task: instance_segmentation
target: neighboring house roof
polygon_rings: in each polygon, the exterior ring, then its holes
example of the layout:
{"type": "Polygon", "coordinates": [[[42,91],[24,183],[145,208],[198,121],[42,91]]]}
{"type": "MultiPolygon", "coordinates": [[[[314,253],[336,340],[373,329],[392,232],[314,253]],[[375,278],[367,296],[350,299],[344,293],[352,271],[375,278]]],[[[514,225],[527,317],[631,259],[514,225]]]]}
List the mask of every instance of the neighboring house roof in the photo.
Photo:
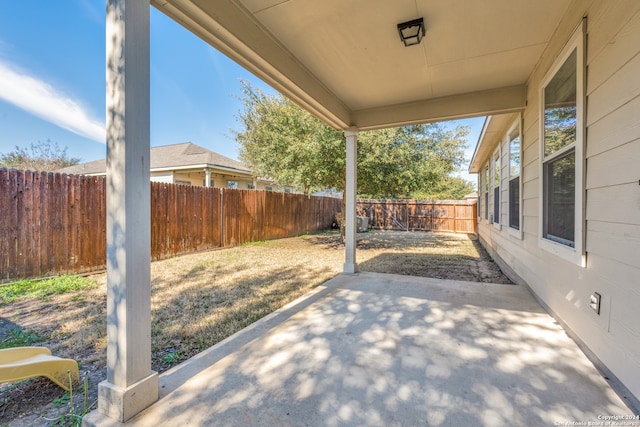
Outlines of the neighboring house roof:
{"type": "MultiPolygon", "coordinates": [[[[207,167],[219,169],[225,169],[230,171],[251,174],[251,170],[241,163],[237,161],[190,142],[156,147],[151,147],[150,154],[150,167],[151,171],[185,169],[196,167],[207,167]]],[[[102,159],[61,169],[58,172],[69,174],[106,174],[106,159],[102,159]]]]}

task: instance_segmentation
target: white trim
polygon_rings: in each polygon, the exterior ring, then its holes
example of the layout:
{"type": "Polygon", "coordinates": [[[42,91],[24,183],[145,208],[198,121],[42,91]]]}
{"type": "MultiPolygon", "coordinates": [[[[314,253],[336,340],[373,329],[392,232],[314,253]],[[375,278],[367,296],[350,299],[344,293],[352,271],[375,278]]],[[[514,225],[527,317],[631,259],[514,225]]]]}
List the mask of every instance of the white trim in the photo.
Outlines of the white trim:
{"type": "Polygon", "coordinates": [[[172,166],[153,168],[150,169],[151,172],[167,171],[190,170],[194,170],[194,172],[202,172],[203,169],[208,168],[214,173],[217,171],[229,172],[242,175],[253,176],[253,172],[239,169],[212,164],[198,164],[179,166],[172,166]]]}
{"type": "Polygon", "coordinates": [[[357,143],[359,132],[357,128],[349,128],[344,130],[344,134],[346,138],[346,186],[344,194],[345,200],[345,261],[343,268],[343,273],[356,273],[358,270],[356,259],[356,210],[357,188],[357,143]]]}
{"type": "Polygon", "coordinates": [[[502,154],[502,144],[505,139],[502,139],[492,154],[490,162],[491,168],[491,184],[492,194],[491,213],[490,217],[492,218],[491,222],[495,229],[502,230],[502,211],[501,207],[502,203],[502,190],[503,168],[502,161],[503,163],[502,154]],[[495,212],[495,206],[496,202],[495,198],[496,182],[496,163],[499,169],[498,186],[497,185],[498,193],[498,217],[496,223],[495,212]]]}
{"type": "Polygon", "coordinates": [[[482,172],[484,176],[484,190],[483,194],[484,198],[483,208],[484,208],[483,212],[483,216],[486,223],[491,223],[491,217],[489,209],[490,204],[489,201],[491,197],[489,190],[490,174],[490,158],[486,163],[485,168],[484,166],[482,172]]]}
{"type": "Polygon", "coordinates": [[[125,422],[157,400],[159,389],[158,374],[151,369],[151,277],[150,272],[151,252],[150,199],[150,94],[149,90],[150,24],[150,3],[131,0],[112,0],[107,2],[106,13],[106,179],[106,275],[107,279],[106,348],[107,362],[106,379],[98,385],[98,411],[120,423],[125,422]]]}
{"type": "Polygon", "coordinates": [[[523,239],[523,163],[523,155],[524,151],[523,146],[522,121],[522,116],[521,113],[509,129],[506,136],[507,140],[508,153],[507,180],[507,228],[510,235],[521,240],[523,239]],[[510,184],[512,179],[511,172],[511,142],[516,133],[520,139],[519,157],[520,159],[518,176],[519,178],[519,216],[518,221],[519,229],[514,229],[511,225],[511,208],[510,204],[512,195],[510,190],[511,186],[510,184]]]}
{"type": "Polygon", "coordinates": [[[584,149],[586,132],[585,128],[586,98],[585,94],[586,74],[585,60],[586,50],[586,18],[584,18],[576,28],[566,44],[559,53],[554,63],[545,76],[539,88],[540,103],[539,108],[540,132],[539,143],[540,147],[539,176],[539,228],[538,239],[540,248],[577,265],[586,267],[586,257],[584,239],[585,228],[584,224],[585,218],[584,196],[585,190],[585,162],[584,149]],[[544,227],[544,164],[550,158],[544,154],[544,90],[574,50],[576,51],[576,142],[555,153],[552,157],[556,158],[562,152],[575,149],[575,209],[574,216],[575,220],[574,248],[543,237],[544,227]]]}
{"type": "Polygon", "coordinates": [[[476,157],[478,156],[481,143],[484,139],[488,128],[491,121],[494,116],[486,116],[483,125],[481,132],[476,143],[475,149],[470,162],[468,171],[471,172],[472,166],[476,161],[476,157]]]}
{"type": "MultiPolygon", "coordinates": [[[[170,166],[166,167],[150,168],[150,173],[161,172],[169,172],[176,171],[193,170],[193,172],[203,172],[204,168],[209,168],[213,174],[224,175],[253,177],[254,176],[252,171],[248,171],[221,166],[207,163],[208,164],[196,164],[180,166],[170,166]]],[[[80,175],[91,176],[106,176],[106,170],[105,172],[83,173],[80,175]]],[[[72,174],[78,174],[77,172],[72,174]]]]}

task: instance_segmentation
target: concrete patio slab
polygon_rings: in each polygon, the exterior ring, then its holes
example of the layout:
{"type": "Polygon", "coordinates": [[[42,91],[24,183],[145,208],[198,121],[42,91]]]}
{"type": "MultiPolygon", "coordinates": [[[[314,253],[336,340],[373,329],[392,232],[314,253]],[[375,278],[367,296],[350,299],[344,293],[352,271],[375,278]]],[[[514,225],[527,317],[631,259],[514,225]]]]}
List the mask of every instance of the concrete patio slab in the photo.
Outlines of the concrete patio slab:
{"type": "MultiPolygon", "coordinates": [[[[519,286],[453,281],[370,273],[338,276],[317,289],[195,357],[160,376],[160,400],[126,424],[134,426],[396,426],[520,426],[589,425],[606,425],[607,417],[633,414],[567,334],[542,308],[526,288],[519,286]]],[[[120,425],[93,412],[85,417],[85,425],[120,425]]]]}

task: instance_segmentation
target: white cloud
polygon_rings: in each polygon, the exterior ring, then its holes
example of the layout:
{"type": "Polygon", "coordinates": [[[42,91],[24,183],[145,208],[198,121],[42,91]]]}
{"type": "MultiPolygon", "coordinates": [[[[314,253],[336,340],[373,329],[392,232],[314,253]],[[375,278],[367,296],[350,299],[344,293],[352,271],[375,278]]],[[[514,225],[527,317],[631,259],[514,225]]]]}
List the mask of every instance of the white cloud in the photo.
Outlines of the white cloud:
{"type": "Polygon", "coordinates": [[[106,139],[106,133],[104,123],[90,116],[79,102],[58,91],[47,83],[39,79],[0,61],[0,98],[44,120],[52,123],[71,132],[98,142],[105,143],[106,139]]]}

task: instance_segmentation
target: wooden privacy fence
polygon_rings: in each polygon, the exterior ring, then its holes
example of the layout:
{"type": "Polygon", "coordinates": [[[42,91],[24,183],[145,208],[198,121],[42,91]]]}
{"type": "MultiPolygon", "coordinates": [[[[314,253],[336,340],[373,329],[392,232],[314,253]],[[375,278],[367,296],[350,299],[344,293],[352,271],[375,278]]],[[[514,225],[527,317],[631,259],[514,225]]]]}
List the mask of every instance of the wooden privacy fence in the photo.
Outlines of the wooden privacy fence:
{"type": "Polygon", "coordinates": [[[380,200],[358,199],[357,204],[358,215],[369,217],[368,228],[387,230],[404,230],[443,231],[467,233],[477,233],[476,221],[477,215],[477,200],[424,201],[412,200],[380,200]]]}
{"type": "MultiPolygon", "coordinates": [[[[0,169],[0,281],[60,273],[78,273],[104,269],[106,262],[106,216],[105,179],[101,177],[73,176],[50,173],[0,169]]],[[[329,228],[341,206],[340,199],[261,191],[196,187],[152,182],[151,187],[151,257],[156,260],[194,251],[239,245],[246,242],[290,237],[329,228]]]]}

